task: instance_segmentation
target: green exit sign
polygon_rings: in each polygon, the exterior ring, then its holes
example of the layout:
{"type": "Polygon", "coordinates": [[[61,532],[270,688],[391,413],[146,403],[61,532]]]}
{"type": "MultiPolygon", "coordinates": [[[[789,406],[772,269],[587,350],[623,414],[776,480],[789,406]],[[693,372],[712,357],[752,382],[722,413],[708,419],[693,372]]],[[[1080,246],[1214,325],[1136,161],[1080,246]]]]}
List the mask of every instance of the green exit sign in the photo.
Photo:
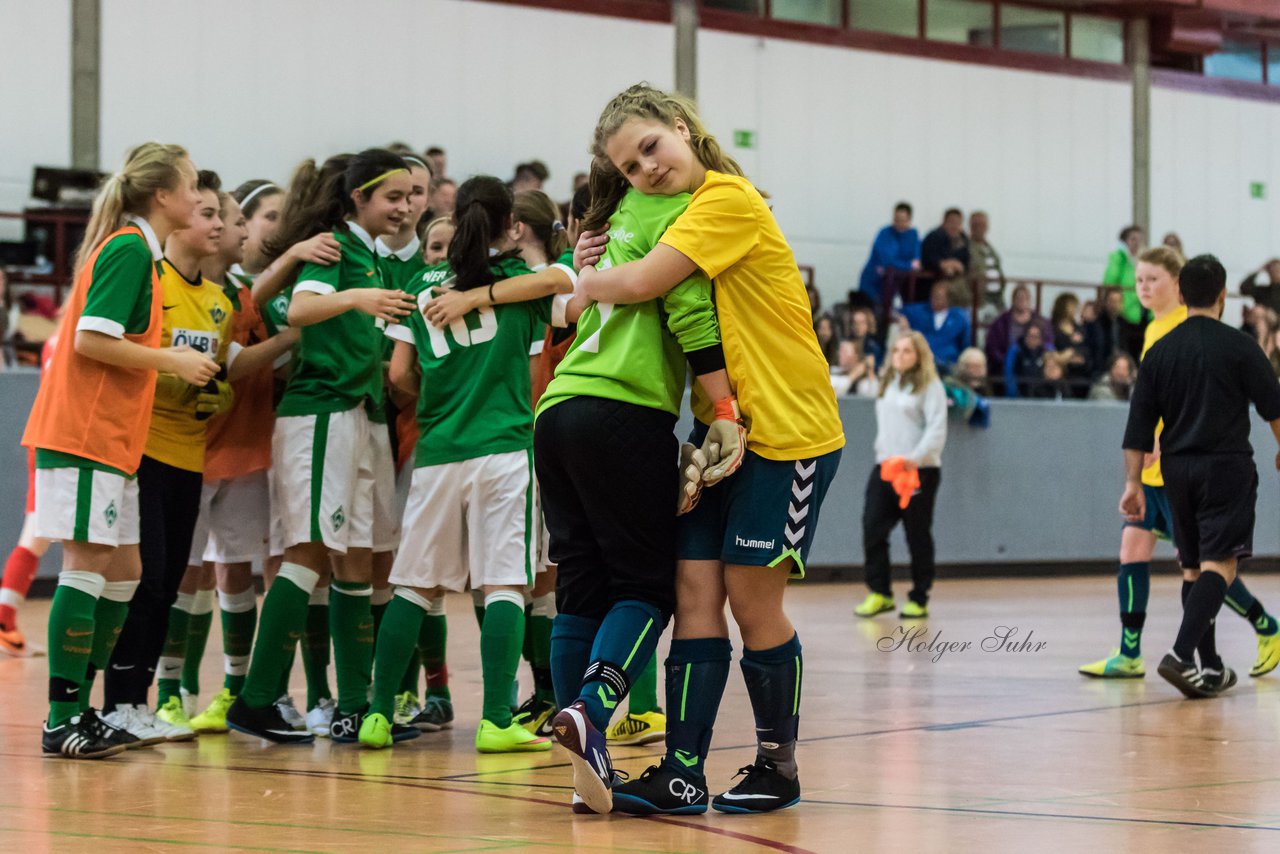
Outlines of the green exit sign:
{"type": "Polygon", "coordinates": [[[1250,182],[1250,197],[1253,199],[1257,199],[1261,200],[1266,198],[1266,186],[1264,182],[1250,182]]]}
{"type": "Polygon", "coordinates": [[[734,130],[734,143],[735,147],[745,149],[753,149],[756,145],[756,132],[748,130],[734,130]]]}

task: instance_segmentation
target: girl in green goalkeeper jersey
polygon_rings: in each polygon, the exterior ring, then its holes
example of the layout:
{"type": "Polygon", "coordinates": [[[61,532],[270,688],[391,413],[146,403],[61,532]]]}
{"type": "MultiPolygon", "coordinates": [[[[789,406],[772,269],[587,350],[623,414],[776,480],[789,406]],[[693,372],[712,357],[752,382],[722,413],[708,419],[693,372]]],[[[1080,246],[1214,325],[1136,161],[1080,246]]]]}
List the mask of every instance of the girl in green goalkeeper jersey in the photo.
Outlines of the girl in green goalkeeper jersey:
{"type": "Polygon", "coordinates": [[[383,418],[382,328],[411,312],[414,303],[405,292],[384,288],[373,241],[398,230],[407,213],[411,181],[405,161],[388,151],[372,149],[350,157],[342,173],[296,175],[290,202],[296,206],[286,217],[331,229],[341,251],[341,261],[330,266],[304,265],[294,286],[287,320],[301,329],[301,341],[278,413],[273,442],[274,474],[285,536],[284,563],[263,605],[258,638],[243,692],[226,714],[228,727],[274,741],[307,741],[313,735],[293,729],[273,706],[292,641],[305,625],[310,594],[336,554],[329,612],[338,684],[338,708],[329,733],[337,741],[353,741],[366,707],[372,655],[371,552],[394,549],[398,538],[390,444],[383,418]]]}

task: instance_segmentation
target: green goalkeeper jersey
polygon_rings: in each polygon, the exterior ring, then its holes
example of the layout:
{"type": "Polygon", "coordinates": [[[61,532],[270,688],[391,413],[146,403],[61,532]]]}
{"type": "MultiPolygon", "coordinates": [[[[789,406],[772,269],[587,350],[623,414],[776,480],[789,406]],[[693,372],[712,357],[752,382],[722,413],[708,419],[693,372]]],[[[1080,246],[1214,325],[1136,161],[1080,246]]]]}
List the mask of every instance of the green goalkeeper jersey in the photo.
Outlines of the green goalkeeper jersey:
{"type": "MultiPolygon", "coordinates": [[[[571,397],[588,396],[617,400],[678,415],[686,378],[685,354],[721,343],[710,280],[698,271],[659,298],[632,305],[591,304],[579,318],[575,340],[538,404],[538,414],[571,397]]],[[[666,230],[686,209],[691,198],[687,193],[674,196],[648,196],[631,188],[610,220],[609,242],[598,266],[602,269],[642,258],[657,244],[666,230]]]]}

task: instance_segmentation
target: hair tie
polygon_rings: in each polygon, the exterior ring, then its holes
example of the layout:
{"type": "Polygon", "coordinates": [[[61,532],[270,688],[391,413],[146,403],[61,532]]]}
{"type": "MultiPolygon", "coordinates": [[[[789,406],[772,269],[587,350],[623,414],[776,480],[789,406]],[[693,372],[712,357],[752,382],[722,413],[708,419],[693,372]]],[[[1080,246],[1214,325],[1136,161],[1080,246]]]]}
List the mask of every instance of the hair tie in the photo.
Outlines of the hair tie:
{"type": "Polygon", "coordinates": [[[552,223],[551,228],[552,232],[555,233],[560,232],[566,230],[564,225],[561,221],[557,220],[552,223]]]}
{"type": "Polygon", "coordinates": [[[397,167],[389,170],[359,186],[357,190],[362,192],[382,182],[391,176],[399,173],[409,171],[405,168],[401,167],[397,167]]]}
{"type": "Polygon", "coordinates": [[[248,193],[240,203],[242,208],[248,205],[249,202],[256,196],[265,190],[276,188],[274,184],[270,182],[265,182],[248,193]]]}

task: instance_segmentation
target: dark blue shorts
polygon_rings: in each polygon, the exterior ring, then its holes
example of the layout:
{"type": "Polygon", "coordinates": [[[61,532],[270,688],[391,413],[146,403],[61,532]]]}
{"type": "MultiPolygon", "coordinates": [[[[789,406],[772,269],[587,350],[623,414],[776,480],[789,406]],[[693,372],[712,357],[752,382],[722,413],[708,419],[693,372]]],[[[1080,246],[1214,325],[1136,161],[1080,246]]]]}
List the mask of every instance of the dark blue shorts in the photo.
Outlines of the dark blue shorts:
{"type": "Polygon", "coordinates": [[[1143,530],[1155,533],[1158,538],[1174,542],[1173,532],[1172,513],[1165,488],[1143,484],[1146,509],[1144,518],[1139,522],[1126,522],[1125,527],[1136,527],[1143,530]]]}
{"type": "MultiPolygon", "coordinates": [[[[677,555],[682,560],[718,560],[728,564],[772,567],[791,557],[794,561],[793,577],[803,578],[805,562],[817,527],[820,506],[838,467],[841,454],[839,450],[815,458],[783,461],[769,460],[748,450],[739,471],[714,486],[705,489],[696,508],[679,519],[677,555]]],[[[698,423],[688,441],[700,445],[708,428],[698,423]]]]}

